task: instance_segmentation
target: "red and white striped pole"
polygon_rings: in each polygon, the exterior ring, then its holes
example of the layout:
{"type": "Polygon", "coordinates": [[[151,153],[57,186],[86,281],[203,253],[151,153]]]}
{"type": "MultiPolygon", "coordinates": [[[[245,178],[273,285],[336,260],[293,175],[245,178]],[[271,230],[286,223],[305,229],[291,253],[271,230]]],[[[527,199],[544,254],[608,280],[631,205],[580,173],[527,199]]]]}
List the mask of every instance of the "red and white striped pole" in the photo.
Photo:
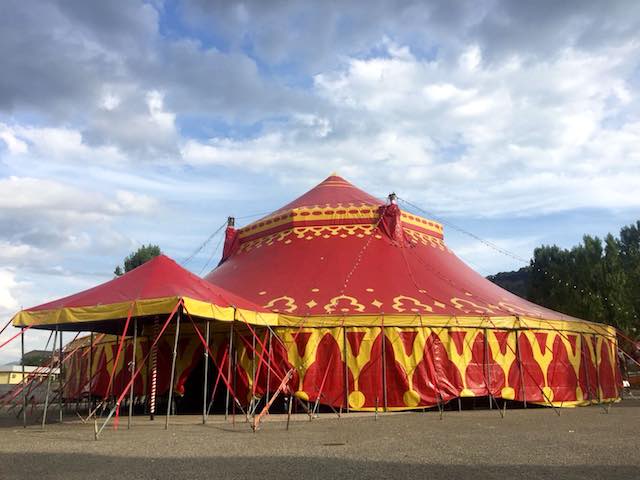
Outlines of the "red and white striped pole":
{"type": "MultiPolygon", "coordinates": [[[[152,348],[150,360],[151,362],[151,377],[150,400],[150,404],[149,408],[150,414],[150,420],[154,420],[156,409],[157,378],[157,342],[152,348]]],[[[153,326],[153,339],[157,338],[159,331],[159,323],[158,318],[155,318],[153,326]]]]}

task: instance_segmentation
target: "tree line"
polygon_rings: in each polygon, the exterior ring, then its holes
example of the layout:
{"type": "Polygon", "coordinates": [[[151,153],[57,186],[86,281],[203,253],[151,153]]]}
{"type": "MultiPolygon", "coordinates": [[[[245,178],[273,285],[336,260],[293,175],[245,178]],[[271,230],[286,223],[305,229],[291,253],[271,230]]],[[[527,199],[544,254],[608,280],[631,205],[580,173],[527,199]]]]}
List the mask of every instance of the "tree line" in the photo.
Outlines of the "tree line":
{"type": "Polygon", "coordinates": [[[535,249],[529,265],[515,272],[503,272],[487,278],[506,289],[533,302],[563,313],[583,319],[610,324],[616,327],[631,338],[636,338],[640,332],[640,220],[621,229],[618,236],[609,234],[603,239],[596,236],[585,235],[581,244],[566,250],[555,245],[543,245],[535,249]]]}

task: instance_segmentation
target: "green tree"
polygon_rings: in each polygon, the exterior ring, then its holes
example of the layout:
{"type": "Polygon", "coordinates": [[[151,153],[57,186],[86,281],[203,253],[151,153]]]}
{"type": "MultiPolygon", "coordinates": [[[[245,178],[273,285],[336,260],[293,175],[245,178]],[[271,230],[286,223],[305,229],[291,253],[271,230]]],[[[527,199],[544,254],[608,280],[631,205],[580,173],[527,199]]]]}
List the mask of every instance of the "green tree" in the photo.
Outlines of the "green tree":
{"type": "Polygon", "coordinates": [[[527,299],[547,307],[577,317],[613,325],[633,337],[637,335],[640,310],[640,221],[636,224],[622,229],[619,239],[610,234],[605,237],[604,242],[597,237],[585,235],[582,243],[569,250],[553,246],[543,246],[536,249],[531,263],[527,299]]]}
{"type": "Polygon", "coordinates": [[[143,245],[124,259],[124,271],[120,265],[116,266],[114,273],[116,276],[120,276],[143,264],[162,253],[158,245],[148,244],[150,245],[143,245]]]}

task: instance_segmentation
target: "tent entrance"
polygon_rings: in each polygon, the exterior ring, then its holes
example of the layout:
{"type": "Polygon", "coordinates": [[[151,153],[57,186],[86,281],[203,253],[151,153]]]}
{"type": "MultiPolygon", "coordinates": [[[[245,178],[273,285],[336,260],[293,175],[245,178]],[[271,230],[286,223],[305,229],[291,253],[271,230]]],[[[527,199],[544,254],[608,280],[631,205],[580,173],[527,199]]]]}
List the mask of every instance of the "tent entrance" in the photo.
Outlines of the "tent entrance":
{"type": "MultiPolygon", "coordinates": [[[[203,410],[204,384],[205,358],[202,358],[195,368],[191,371],[184,385],[185,391],[184,396],[175,398],[176,414],[202,414],[203,410]]],[[[221,414],[225,412],[225,408],[227,395],[227,387],[221,379],[218,383],[213,401],[211,397],[217,375],[217,370],[210,358],[208,358],[208,375],[206,401],[210,414],[221,414]]],[[[231,409],[232,397],[229,401],[231,409]]]]}

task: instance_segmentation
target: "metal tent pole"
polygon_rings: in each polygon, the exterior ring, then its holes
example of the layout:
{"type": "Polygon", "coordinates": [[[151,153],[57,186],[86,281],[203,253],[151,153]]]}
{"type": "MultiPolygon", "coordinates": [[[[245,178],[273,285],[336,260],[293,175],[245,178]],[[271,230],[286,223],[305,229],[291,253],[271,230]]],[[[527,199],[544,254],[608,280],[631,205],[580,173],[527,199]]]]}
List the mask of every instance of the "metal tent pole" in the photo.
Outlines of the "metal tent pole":
{"type": "Polygon", "coordinates": [[[345,364],[344,373],[344,399],[346,412],[349,413],[349,396],[348,375],[349,371],[348,362],[348,353],[346,332],[346,327],[343,326],[342,331],[343,329],[343,348],[345,364]]]}
{"type": "Polygon", "coordinates": [[[598,340],[596,335],[592,335],[594,342],[595,364],[596,376],[597,390],[597,394],[598,404],[602,404],[601,385],[600,381],[599,362],[598,340]]]}
{"type": "Polygon", "coordinates": [[[207,401],[208,379],[208,370],[209,358],[208,349],[210,342],[210,322],[208,319],[206,322],[206,333],[205,331],[206,338],[205,338],[207,347],[204,348],[204,368],[203,391],[203,402],[202,423],[206,425],[207,415],[207,401]]]}
{"type": "Polygon", "coordinates": [[[381,327],[382,343],[382,356],[381,354],[382,362],[382,374],[383,402],[383,406],[384,412],[387,412],[388,407],[387,396],[387,382],[386,359],[386,340],[385,327],[383,326],[381,327]]]}
{"type": "Polygon", "coordinates": [[[267,353],[268,352],[267,362],[268,364],[266,382],[266,400],[265,405],[269,405],[270,395],[270,379],[271,367],[272,345],[272,332],[270,328],[269,329],[267,353]]]}
{"type": "MultiPolygon", "coordinates": [[[[238,352],[237,347],[234,351],[234,359],[233,366],[234,364],[233,373],[233,378],[231,379],[233,391],[236,392],[237,378],[237,358],[238,352]]],[[[232,424],[235,429],[235,420],[236,406],[237,400],[234,396],[234,400],[232,403],[232,424]]]]}
{"type": "Polygon", "coordinates": [[[587,392],[590,405],[593,403],[593,395],[590,383],[589,366],[586,362],[584,352],[586,346],[587,352],[589,354],[584,335],[580,334],[581,344],[580,348],[581,352],[581,363],[584,363],[587,386],[587,392]]]}
{"type": "Polygon", "coordinates": [[[89,371],[88,375],[89,381],[89,387],[88,385],[89,390],[88,394],[89,404],[89,411],[92,411],[93,407],[92,382],[93,384],[93,360],[94,350],[93,352],[94,344],[94,334],[92,331],[90,334],[90,346],[89,371]]]}
{"type": "Polygon", "coordinates": [[[151,380],[149,406],[150,420],[154,421],[156,409],[157,385],[157,356],[158,348],[156,340],[159,333],[159,319],[156,317],[154,321],[153,330],[153,335],[154,341],[152,342],[150,359],[151,375],[151,380]]]}
{"type": "Polygon", "coordinates": [[[133,343],[132,350],[131,373],[131,381],[133,382],[131,387],[129,401],[129,407],[127,428],[130,429],[132,420],[133,409],[134,395],[134,391],[135,385],[134,378],[136,367],[137,333],[137,317],[134,321],[134,326],[133,343]]]}
{"type": "MultiPolygon", "coordinates": [[[[233,342],[233,328],[234,322],[232,321],[230,325],[230,331],[228,359],[227,381],[231,381],[232,356],[233,342]]],[[[228,419],[230,394],[228,386],[227,387],[225,401],[225,421],[229,420],[228,419]]]]}
{"type": "Polygon", "coordinates": [[[519,369],[520,377],[520,382],[523,394],[523,400],[525,410],[527,407],[527,403],[526,386],[524,382],[524,374],[521,357],[521,353],[519,343],[519,331],[517,330],[515,331],[516,339],[516,352],[519,369]]]}
{"type": "Polygon", "coordinates": [[[63,333],[61,329],[59,331],[59,420],[61,424],[63,421],[63,399],[64,395],[63,388],[64,390],[63,379],[63,333]]]}
{"type": "Polygon", "coordinates": [[[22,413],[23,419],[23,428],[26,428],[27,424],[26,416],[27,406],[27,395],[26,382],[24,353],[24,334],[25,330],[23,326],[21,329],[21,361],[22,379],[23,401],[23,409],[22,413]]]}
{"type": "Polygon", "coordinates": [[[43,415],[42,422],[42,429],[44,430],[46,423],[47,414],[49,402],[49,397],[54,366],[54,357],[57,339],[58,334],[58,330],[56,326],[55,334],[52,346],[48,377],[47,380],[47,386],[45,398],[45,402],[43,415]]]}
{"type": "Polygon", "coordinates": [[[484,336],[484,359],[485,381],[487,388],[489,396],[489,405],[490,411],[493,407],[494,400],[491,385],[491,377],[490,368],[488,360],[488,332],[486,328],[483,330],[484,336]]]}
{"type": "Polygon", "coordinates": [[[165,423],[165,430],[168,429],[169,419],[171,412],[171,408],[173,397],[173,387],[175,375],[175,369],[177,353],[177,349],[179,333],[180,325],[181,313],[182,307],[179,307],[176,316],[176,325],[174,343],[172,359],[172,365],[170,378],[169,391],[167,410],[166,418],[165,423]]]}
{"type": "MultiPolygon", "coordinates": [[[[256,339],[257,331],[252,336],[252,361],[251,365],[252,371],[251,375],[252,381],[252,389],[251,404],[249,405],[248,412],[249,414],[249,410],[253,410],[253,403],[255,399],[256,385],[257,380],[256,377],[256,367],[255,363],[256,351],[256,339]]],[[[250,413],[253,415],[253,412],[250,413]]],[[[235,385],[234,388],[235,390],[235,385]]]]}

